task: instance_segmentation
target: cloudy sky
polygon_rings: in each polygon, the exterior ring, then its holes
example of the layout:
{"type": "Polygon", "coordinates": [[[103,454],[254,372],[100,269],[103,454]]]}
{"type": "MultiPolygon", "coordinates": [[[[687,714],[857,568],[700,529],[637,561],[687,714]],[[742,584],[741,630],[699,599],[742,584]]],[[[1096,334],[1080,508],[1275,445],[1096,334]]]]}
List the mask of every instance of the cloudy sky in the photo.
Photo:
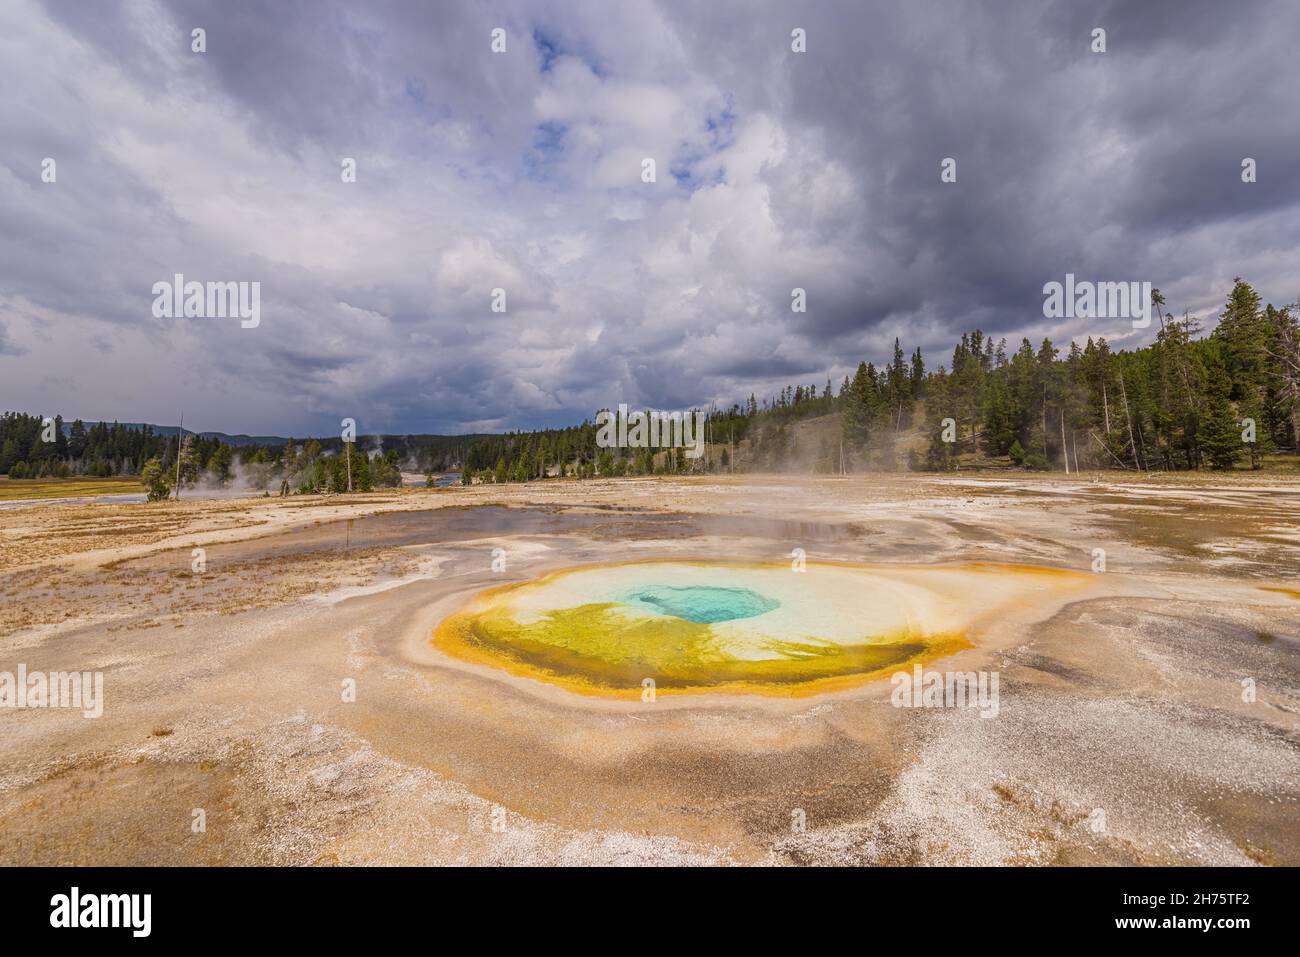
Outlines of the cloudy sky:
{"type": "Polygon", "coordinates": [[[895,336],[946,363],[957,335],[975,326],[1008,339],[1105,335],[1124,347],[1150,339],[1124,321],[1044,320],[1042,284],[1055,279],[1151,280],[1173,310],[1213,320],[1236,274],[1278,305],[1300,297],[1300,4],[1292,2],[756,2],[255,2],[4,0],[0,23],[0,407],[44,414],[161,422],[229,432],[326,434],[351,415],[362,432],[462,432],[572,424],[618,401],[673,409],[775,393],[783,384],[838,381],[861,360],[886,360],[895,336]],[[191,280],[261,282],[261,325],[248,330],[232,319],[155,319],[151,286],[178,273],[191,280]],[[1241,183],[1242,158],[1257,160],[1258,183],[1241,183]],[[791,312],[791,288],[807,289],[807,313],[791,312]],[[957,183],[939,181],[944,157],[957,160],[957,183]],[[342,182],[343,158],[356,158],[357,182],[342,182]],[[791,51],[793,29],[806,30],[807,53],[791,51]],[[1106,29],[1106,53],[1089,50],[1096,27],[1106,29]],[[206,53],[191,51],[193,29],[206,29],[206,53]],[[506,290],[506,312],[492,312],[492,289],[506,290]],[[644,158],[656,160],[657,182],[642,182],[644,158]],[[55,159],[56,182],[42,182],[43,159],[55,159]],[[506,52],[492,52],[493,29],[505,30],[506,52]]]}

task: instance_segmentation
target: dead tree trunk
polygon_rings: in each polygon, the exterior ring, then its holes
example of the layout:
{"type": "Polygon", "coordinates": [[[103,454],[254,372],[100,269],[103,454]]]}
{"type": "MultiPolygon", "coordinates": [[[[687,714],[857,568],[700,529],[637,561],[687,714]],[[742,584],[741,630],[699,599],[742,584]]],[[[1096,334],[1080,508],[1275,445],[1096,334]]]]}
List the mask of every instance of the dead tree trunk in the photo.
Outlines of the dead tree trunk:
{"type": "Polygon", "coordinates": [[[1123,376],[1121,371],[1119,376],[1121,388],[1122,402],[1125,413],[1130,449],[1133,456],[1134,464],[1135,468],[1140,470],[1142,465],[1138,457],[1137,448],[1133,434],[1132,420],[1126,394],[1126,389],[1123,376]]]}
{"type": "Polygon", "coordinates": [[[1065,467],[1066,475],[1070,474],[1069,447],[1066,439],[1066,435],[1064,419],[1064,409],[1062,409],[1060,416],[1062,451],[1065,467]]]}

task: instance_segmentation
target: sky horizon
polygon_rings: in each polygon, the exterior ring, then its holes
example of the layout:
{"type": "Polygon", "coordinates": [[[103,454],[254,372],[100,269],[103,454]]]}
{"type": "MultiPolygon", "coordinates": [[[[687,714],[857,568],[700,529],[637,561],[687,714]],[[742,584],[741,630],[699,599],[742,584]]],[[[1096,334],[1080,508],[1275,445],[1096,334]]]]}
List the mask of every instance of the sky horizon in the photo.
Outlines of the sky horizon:
{"type": "Polygon", "coordinates": [[[928,370],[947,363],[960,334],[978,327],[995,339],[1068,342],[1104,335],[1118,350],[1152,342],[1159,323],[1138,330],[1126,319],[1045,318],[1043,284],[1066,279],[1152,282],[1177,317],[1187,309],[1211,329],[1238,274],[1278,307],[1300,298],[1300,100],[1287,73],[1300,23],[1300,4],[1259,2],[798,4],[768,2],[380,4],[235,2],[14,0],[0,9],[0,308],[0,408],[169,426],[183,408],[188,429],[250,435],[330,435],[350,416],[361,434],[461,434],[576,425],[604,407],[694,408],[771,396],[788,384],[838,384],[861,361],[887,362],[895,339],[924,351],[928,370]],[[154,288],[179,273],[193,281],[259,284],[259,319],[159,317],[154,288]],[[791,311],[792,289],[805,290],[807,311],[791,311]],[[1242,182],[1244,159],[1254,160],[1256,182],[1242,182]],[[940,178],[946,158],[955,159],[955,182],[940,178]]]}

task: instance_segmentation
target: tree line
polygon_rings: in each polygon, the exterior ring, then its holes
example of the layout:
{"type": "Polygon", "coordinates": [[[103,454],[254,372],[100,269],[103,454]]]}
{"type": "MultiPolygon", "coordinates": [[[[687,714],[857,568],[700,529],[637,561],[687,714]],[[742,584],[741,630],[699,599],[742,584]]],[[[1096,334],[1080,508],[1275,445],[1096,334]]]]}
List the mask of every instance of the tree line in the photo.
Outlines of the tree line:
{"type": "Polygon", "coordinates": [[[11,479],[43,478],[140,476],[151,500],[167,497],[179,482],[181,490],[205,483],[219,487],[241,480],[244,486],[299,492],[346,491],[350,480],[354,492],[401,485],[401,450],[360,452],[355,443],[348,443],[346,457],[342,440],[308,440],[300,446],[291,437],[283,446],[262,444],[234,447],[219,438],[186,432],[178,444],[178,435],[161,435],[150,425],[137,426],[100,422],[87,427],[80,418],[65,428],[61,415],[48,424],[42,416],[8,411],[0,417],[0,470],[11,479]]]}
{"type": "MultiPolygon", "coordinates": [[[[339,443],[339,451],[327,450],[321,440],[309,439],[300,446],[291,438],[282,446],[259,445],[241,448],[237,458],[230,445],[217,442],[216,449],[210,450],[202,437],[187,434],[180,446],[178,463],[175,455],[151,458],[142,466],[141,479],[151,501],[168,498],[178,481],[182,489],[207,481],[223,487],[237,478],[245,488],[277,489],[280,495],[321,493],[366,492],[379,487],[398,487],[402,482],[399,452],[395,449],[367,453],[358,450],[356,443],[339,443]]],[[[170,451],[175,452],[176,444],[172,443],[170,451]]]]}
{"type": "Polygon", "coordinates": [[[1300,423],[1300,306],[1263,306],[1257,292],[1245,281],[1236,279],[1212,335],[1204,336],[1200,320],[1186,312],[1180,320],[1163,311],[1164,298],[1153,289],[1153,312],[1161,324],[1154,343],[1138,350],[1113,352],[1104,338],[1071,343],[1064,355],[1046,338],[1037,348],[1027,339],[1009,356],[1004,341],[995,345],[977,331],[961,338],[949,369],[941,368],[925,382],[929,437],[922,464],[929,469],[951,469],[963,452],[1006,457],[1013,464],[1040,469],[1123,468],[1137,470],[1230,469],[1240,462],[1261,469],[1265,455],[1281,450],[1296,451],[1300,423]]]}
{"type": "Polygon", "coordinates": [[[47,426],[42,416],[7,411],[0,418],[0,471],[13,478],[64,477],[83,475],[102,477],[138,474],[145,460],[161,453],[168,440],[148,426],[136,428],[116,423],[99,422],[88,426],[79,418],[66,428],[62,416],[54,416],[52,426],[47,426]],[[47,433],[52,440],[44,441],[47,433]]]}
{"type": "MultiPolygon", "coordinates": [[[[239,473],[251,486],[303,492],[346,489],[349,464],[354,491],[400,484],[402,467],[434,472],[460,469],[463,482],[520,482],[549,477],[610,477],[702,471],[788,470],[843,473],[873,469],[950,470],[964,463],[1073,471],[1100,468],[1153,470],[1260,468],[1274,451],[1296,452],[1300,429],[1300,305],[1268,306],[1247,282],[1237,279],[1209,336],[1196,316],[1167,313],[1159,289],[1151,292],[1159,330],[1151,346],[1114,352],[1104,338],[1072,341],[1063,353],[1047,338],[1036,346],[1025,337],[1014,351],[977,329],[961,336],[948,363],[928,372],[920,347],[907,353],[896,338],[891,361],[881,368],[865,361],[839,385],[791,384],[772,396],[705,410],[707,455],[692,461],[680,450],[598,448],[596,423],[497,435],[361,437],[375,448],[365,454],[336,438],[234,447],[218,439],[187,433],[179,449],[181,487],[205,481],[227,484],[239,473]],[[798,444],[796,422],[827,417],[814,448],[798,444]]],[[[9,411],[0,418],[0,470],[11,478],[134,475],[149,471],[151,492],[159,494],[176,481],[177,437],[160,435],[153,427],[74,421],[68,429],[56,415],[52,431],[39,416],[9,411]]]]}
{"type": "Polygon", "coordinates": [[[965,464],[1067,471],[1104,468],[1139,470],[1229,469],[1242,463],[1258,470],[1271,452],[1296,451],[1300,420],[1300,305],[1263,305],[1255,289],[1237,278],[1211,335],[1206,336],[1197,316],[1168,314],[1160,290],[1152,290],[1152,314],[1160,324],[1154,343],[1132,351],[1112,351],[1105,338],[1071,341],[1064,354],[1047,338],[1036,346],[1025,337],[1014,351],[977,329],[961,336],[949,362],[929,372],[920,347],[908,353],[896,338],[891,361],[881,369],[865,361],[834,390],[831,383],[788,385],[778,395],[706,411],[707,456],[691,462],[680,450],[600,449],[591,420],[578,426],[485,437],[467,448],[463,482],[526,481],[547,476],[608,477],[700,471],[790,470],[835,473],[874,470],[946,471],[965,464]],[[794,422],[836,415],[839,427],[823,431],[816,447],[797,449],[794,422]]]}

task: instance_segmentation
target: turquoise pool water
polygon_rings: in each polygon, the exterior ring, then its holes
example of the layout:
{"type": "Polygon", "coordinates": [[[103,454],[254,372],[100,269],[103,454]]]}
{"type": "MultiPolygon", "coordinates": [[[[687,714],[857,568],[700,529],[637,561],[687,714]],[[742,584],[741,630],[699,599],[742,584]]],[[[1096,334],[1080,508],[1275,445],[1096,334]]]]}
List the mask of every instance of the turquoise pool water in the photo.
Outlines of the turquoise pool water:
{"type": "Polygon", "coordinates": [[[621,601],[656,613],[675,617],[695,623],[706,624],[756,617],[779,607],[781,602],[748,589],[712,586],[660,586],[652,585],[637,589],[622,596],[621,601]]]}

